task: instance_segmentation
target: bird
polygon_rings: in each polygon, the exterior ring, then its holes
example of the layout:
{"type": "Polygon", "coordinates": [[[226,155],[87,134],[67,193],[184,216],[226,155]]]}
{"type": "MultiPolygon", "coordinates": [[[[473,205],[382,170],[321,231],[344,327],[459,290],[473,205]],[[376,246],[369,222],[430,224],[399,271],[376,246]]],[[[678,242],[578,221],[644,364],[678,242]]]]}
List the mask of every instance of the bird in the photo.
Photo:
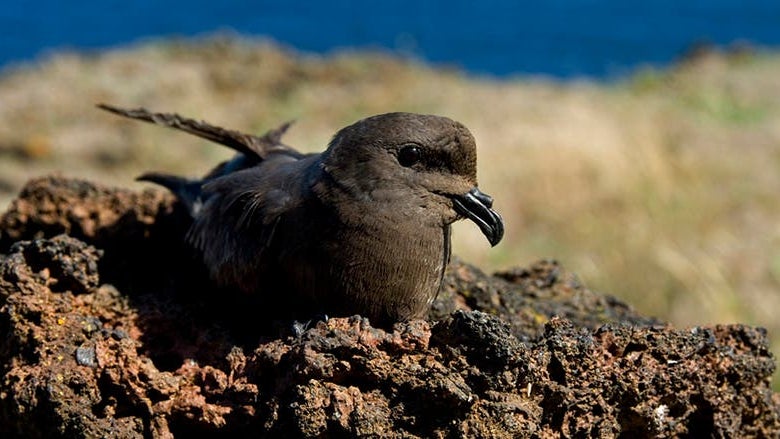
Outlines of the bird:
{"type": "Polygon", "coordinates": [[[184,240],[198,253],[212,280],[219,286],[257,297],[268,316],[295,319],[313,316],[342,316],[361,315],[377,326],[424,318],[439,292],[451,254],[451,224],[465,218],[475,223],[493,247],[501,241],[505,230],[502,217],[493,209],[493,199],[478,188],[476,176],[476,141],[465,125],[443,116],[396,112],[367,117],[337,131],[323,152],[305,154],[281,142],[292,122],[287,122],[259,137],[170,113],[154,113],[143,108],[129,109],[98,103],[99,108],[122,116],[180,130],[236,150],[234,158],[223,162],[199,179],[154,172],[145,173],[136,179],[167,187],[185,207],[191,221],[184,240]]]}

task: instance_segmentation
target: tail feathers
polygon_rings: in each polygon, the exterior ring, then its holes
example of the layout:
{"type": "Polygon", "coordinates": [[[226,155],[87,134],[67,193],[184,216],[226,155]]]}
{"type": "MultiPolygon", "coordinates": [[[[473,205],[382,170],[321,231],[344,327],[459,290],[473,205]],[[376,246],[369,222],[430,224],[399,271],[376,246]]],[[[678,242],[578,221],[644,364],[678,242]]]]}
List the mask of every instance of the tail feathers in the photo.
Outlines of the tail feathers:
{"type": "Polygon", "coordinates": [[[136,178],[137,181],[145,181],[154,183],[164,187],[171,191],[185,207],[192,218],[195,218],[203,206],[202,189],[203,180],[195,180],[167,174],[157,173],[145,173],[136,178]]]}
{"type": "Polygon", "coordinates": [[[203,121],[199,121],[170,113],[154,113],[142,108],[134,109],[126,109],[98,103],[97,107],[118,115],[180,130],[211,141],[224,145],[247,156],[261,160],[265,159],[271,153],[282,153],[299,159],[305,155],[290,147],[281,143],[281,137],[293,122],[287,122],[277,128],[269,131],[263,136],[256,136],[215,126],[203,121]]]}

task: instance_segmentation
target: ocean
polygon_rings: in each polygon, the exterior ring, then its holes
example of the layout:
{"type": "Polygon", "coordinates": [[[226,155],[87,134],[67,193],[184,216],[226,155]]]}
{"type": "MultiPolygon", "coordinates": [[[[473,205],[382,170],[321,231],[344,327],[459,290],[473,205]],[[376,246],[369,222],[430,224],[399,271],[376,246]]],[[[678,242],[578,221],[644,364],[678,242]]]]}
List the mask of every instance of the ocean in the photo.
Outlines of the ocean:
{"type": "Polygon", "coordinates": [[[558,78],[586,77],[606,79],[622,76],[646,65],[661,67],[675,61],[693,46],[705,44],[723,47],[735,44],[768,47],[780,46],[780,0],[658,0],[643,2],[612,0],[555,0],[539,1],[489,0],[480,2],[460,0],[436,1],[397,0],[392,2],[335,0],[329,1],[151,1],[82,0],[78,2],[9,0],[0,10],[0,66],[35,60],[59,49],[91,50],[116,47],[151,38],[171,36],[200,36],[218,31],[268,37],[301,51],[323,53],[349,48],[380,48],[435,64],[455,67],[474,74],[503,77],[521,74],[546,75],[558,78]]]}

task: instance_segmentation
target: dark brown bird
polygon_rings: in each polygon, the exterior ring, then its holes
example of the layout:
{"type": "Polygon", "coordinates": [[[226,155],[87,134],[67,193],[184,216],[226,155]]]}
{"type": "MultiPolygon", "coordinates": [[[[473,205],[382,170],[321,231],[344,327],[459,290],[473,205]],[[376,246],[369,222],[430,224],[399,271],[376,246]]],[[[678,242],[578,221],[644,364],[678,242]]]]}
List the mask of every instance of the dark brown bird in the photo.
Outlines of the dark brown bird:
{"type": "Polygon", "coordinates": [[[231,160],[221,164],[200,180],[154,173],[144,174],[139,179],[162,185],[172,191],[186,207],[194,219],[186,238],[200,252],[212,278],[219,284],[269,299],[275,316],[303,317],[319,314],[338,316],[361,314],[379,325],[423,317],[440,289],[445,268],[449,261],[451,223],[464,217],[474,221],[493,246],[503,237],[503,221],[492,208],[492,199],[476,187],[476,141],[464,125],[444,117],[406,113],[389,113],[366,118],[338,131],[323,153],[303,154],[280,142],[289,122],[259,138],[171,114],[151,113],[143,109],[129,110],[99,104],[100,108],[124,116],[179,129],[233,148],[239,153],[231,160]]]}

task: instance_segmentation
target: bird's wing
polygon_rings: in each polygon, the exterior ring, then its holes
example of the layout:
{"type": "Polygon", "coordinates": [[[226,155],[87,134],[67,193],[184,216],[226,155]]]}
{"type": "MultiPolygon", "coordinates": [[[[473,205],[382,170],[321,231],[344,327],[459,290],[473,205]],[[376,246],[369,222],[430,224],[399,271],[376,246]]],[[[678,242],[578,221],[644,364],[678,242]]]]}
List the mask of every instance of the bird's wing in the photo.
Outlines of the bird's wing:
{"type": "Polygon", "coordinates": [[[228,147],[251,158],[255,158],[259,161],[267,159],[271,154],[282,154],[301,159],[304,155],[293,148],[281,143],[281,138],[293,122],[291,120],[274,129],[270,130],[261,136],[257,136],[215,126],[208,123],[180,116],[174,113],[154,113],[142,108],[134,109],[126,109],[104,104],[98,104],[97,107],[118,115],[180,130],[228,147]]]}
{"type": "Polygon", "coordinates": [[[209,181],[202,186],[206,201],[190,228],[187,238],[191,245],[200,250],[214,278],[225,285],[237,285],[248,290],[256,289],[253,280],[262,274],[257,271],[262,267],[268,267],[275,262],[276,256],[268,249],[276,248],[275,240],[284,239],[278,235],[280,224],[290,217],[293,211],[301,206],[305,197],[307,172],[315,167],[319,156],[312,156],[299,160],[284,156],[276,156],[253,167],[227,174],[209,181]]]}
{"type": "Polygon", "coordinates": [[[212,180],[255,166],[272,157],[281,157],[297,160],[306,156],[281,142],[282,137],[292,123],[291,121],[285,123],[261,136],[256,136],[215,126],[205,122],[183,117],[172,113],[154,113],[142,108],[134,109],[126,109],[104,104],[97,104],[99,108],[118,115],[180,130],[229,147],[239,153],[232,159],[220,164],[201,179],[193,179],[157,172],[146,173],[138,177],[138,181],[149,181],[165,187],[175,194],[187,209],[192,218],[198,216],[203,205],[206,200],[201,189],[202,185],[212,180]]]}

